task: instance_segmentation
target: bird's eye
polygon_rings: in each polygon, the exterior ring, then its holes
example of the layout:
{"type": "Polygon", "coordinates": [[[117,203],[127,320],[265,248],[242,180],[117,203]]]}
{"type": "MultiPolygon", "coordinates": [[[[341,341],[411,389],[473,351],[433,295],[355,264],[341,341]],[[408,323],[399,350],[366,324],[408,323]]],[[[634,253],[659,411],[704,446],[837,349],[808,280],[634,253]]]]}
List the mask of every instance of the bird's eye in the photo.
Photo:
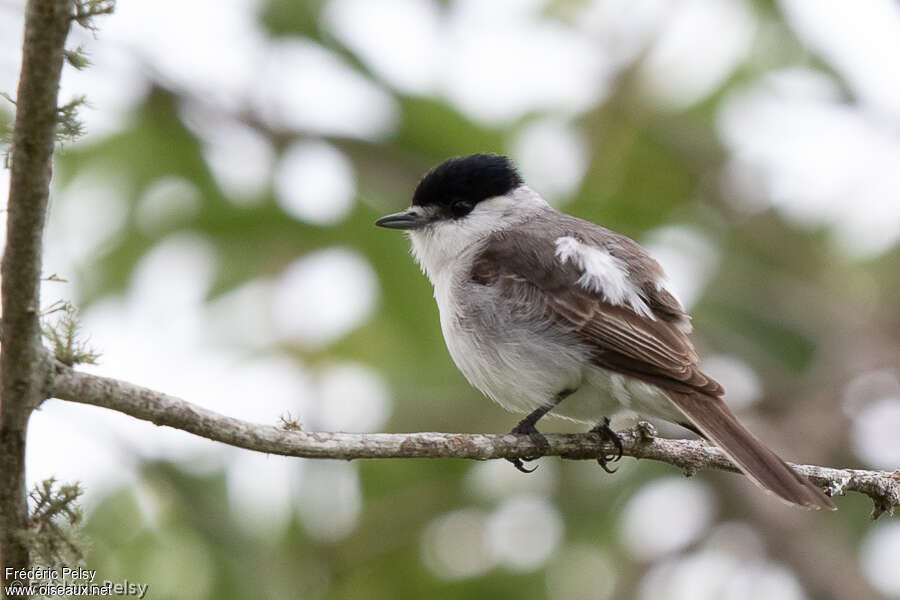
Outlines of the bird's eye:
{"type": "Polygon", "coordinates": [[[466,215],[471,212],[474,206],[472,202],[467,200],[456,200],[450,205],[451,212],[455,218],[460,218],[466,215]]]}

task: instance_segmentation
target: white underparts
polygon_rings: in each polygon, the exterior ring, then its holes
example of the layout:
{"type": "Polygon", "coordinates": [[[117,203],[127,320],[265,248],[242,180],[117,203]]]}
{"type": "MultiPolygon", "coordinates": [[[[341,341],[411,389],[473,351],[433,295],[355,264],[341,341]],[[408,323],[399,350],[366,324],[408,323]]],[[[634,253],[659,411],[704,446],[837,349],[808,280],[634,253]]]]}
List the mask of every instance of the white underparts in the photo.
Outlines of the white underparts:
{"type": "Polygon", "coordinates": [[[603,249],[585,244],[570,236],[556,238],[556,255],[562,263],[570,262],[581,271],[581,275],[577,281],[579,285],[590,291],[601,294],[606,301],[617,306],[629,306],[637,314],[655,321],[655,317],[640,294],[638,289],[630,280],[627,264],[603,249]]]}

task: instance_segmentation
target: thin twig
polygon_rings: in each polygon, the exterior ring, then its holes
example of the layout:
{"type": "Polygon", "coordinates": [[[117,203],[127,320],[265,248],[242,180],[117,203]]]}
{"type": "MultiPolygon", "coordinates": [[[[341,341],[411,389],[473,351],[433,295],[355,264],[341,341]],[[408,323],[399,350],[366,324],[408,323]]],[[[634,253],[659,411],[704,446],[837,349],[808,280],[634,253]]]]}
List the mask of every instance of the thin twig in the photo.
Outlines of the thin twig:
{"type": "MultiPolygon", "coordinates": [[[[570,459],[591,459],[612,453],[615,448],[594,434],[546,434],[548,447],[544,448],[526,435],[498,434],[420,433],[396,434],[361,434],[297,431],[291,428],[255,424],[228,417],[178,398],[122,381],[83,373],[57,362],[50,393],[56,398],[112,409],[158,425],[171,427],[234,446],[267,453],[308,458],[354,459],[367,458],[461,458],[478,460],[542,456],[559,456],[570,459]]],[[[738,471],[720,450],[702,441],[655,438],[650,427],[640,426],[634,429],[617,432],[623,438],[623,455],[670,463],[690,475],[702,469],[738,471]]],[[[869,496],[874,503],[873,518],[900,505],[900,471],[892,473],[852,469],[840,469],[810,465],[793,465],[796,469],[832,496],[854,491],[869,496]]]]}

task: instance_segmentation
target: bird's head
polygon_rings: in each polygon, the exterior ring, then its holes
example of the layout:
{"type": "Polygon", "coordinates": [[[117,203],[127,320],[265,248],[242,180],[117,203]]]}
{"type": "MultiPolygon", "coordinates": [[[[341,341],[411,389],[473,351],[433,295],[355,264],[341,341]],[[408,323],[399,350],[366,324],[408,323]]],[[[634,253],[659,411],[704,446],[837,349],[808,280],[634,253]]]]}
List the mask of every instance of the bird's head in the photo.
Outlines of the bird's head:
{"type": "Polygon", "coordinates": [[[388,228],[406,230],[411,240],[415,257],[432,280],[464,252],[492,233],[518,223],[547,206],[540,196],[527,187],[510,159],[497,154],[472,154],[447,160],[428,171],[419,183],[413,195],[411,206],[405,210],[379,218],[375,225],[388,228]]]}
{"type": "Polygon", "coordinates": [[[461,221],[473,214],[481,203],[500,197],[507,197],[515,190],[523,185],[523,180],[509,158],[495,154],[480,153],[448,159],[428,171],[420,181],[413,195],[411,206],[407,209],[378,219],[376,225],[388,228],[414,230],[443,222],[461,221]]]}

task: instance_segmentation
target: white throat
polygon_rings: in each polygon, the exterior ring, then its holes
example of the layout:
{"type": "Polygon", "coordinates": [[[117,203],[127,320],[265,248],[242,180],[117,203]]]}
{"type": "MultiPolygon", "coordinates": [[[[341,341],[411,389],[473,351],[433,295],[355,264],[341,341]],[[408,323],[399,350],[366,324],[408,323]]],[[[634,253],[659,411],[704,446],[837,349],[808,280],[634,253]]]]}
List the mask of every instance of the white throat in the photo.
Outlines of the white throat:
{"type": "Polygon", "coordinates": [[[409,232],[414,257],[433,284],[449,279],[455,270],[465,265],[467,261],[459,262],[463,254],[492,233],[520,223],[537,213],[550,207],[535,191],[523,184],[506,195],[494,197],[478,203],[470,213],[461,219],[437,221],[423,228],[409,232]]]}

